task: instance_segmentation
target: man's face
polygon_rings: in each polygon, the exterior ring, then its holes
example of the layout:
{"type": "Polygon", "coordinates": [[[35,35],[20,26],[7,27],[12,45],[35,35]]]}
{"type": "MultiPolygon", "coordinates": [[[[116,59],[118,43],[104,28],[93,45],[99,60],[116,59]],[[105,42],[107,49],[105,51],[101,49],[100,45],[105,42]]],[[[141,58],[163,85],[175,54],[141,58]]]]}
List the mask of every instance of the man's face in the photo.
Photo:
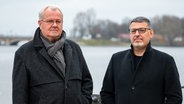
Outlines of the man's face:
{"type": "Polygon", "coordinates": [[[49,41],[53,42],[57,41],[60,37],[62,32],[63,26],[63,17],[60,11],[58,10],[53,10],[48,8],[44,13],[43,18],[43,19],[38,21],[38,23],[44,37],[48,39],[49,41]]]}
{"type": "Polygon", "coordinates": [[[130,26],[130,39],[132,45],[134,45],[132,46],[136,48],[141,47],[146,47],[150,40],[153,36],[153,30],[149,28],[147,23],[145,22],[132,22],[130,26]]]}

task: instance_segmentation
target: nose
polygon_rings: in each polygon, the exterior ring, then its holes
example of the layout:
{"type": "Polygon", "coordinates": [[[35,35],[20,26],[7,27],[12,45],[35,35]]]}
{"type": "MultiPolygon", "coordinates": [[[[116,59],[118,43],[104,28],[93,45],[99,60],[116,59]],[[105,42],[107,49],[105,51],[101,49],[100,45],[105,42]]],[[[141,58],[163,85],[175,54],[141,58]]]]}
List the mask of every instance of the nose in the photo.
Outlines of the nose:
{"type": "Polygon", "coordinates": [[[139,30],[136,30],[135,35],[140,35],[139,30]]]}
{"type": "Polygon", "coordinates": [[[53,25],[51,26],[57,26],[57,22],[55,21],[53,21],[53,25]]]}

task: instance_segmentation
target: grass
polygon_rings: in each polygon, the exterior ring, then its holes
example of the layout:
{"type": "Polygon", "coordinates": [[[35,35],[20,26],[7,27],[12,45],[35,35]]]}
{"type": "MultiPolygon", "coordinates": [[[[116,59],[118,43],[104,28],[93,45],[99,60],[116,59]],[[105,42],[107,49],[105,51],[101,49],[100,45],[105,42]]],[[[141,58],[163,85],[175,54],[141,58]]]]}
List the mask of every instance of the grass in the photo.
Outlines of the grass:
{"type": "Polygon", "coordinates": [[[81,44],[79,45],[83,45],[96,46],[116,46],[129,45],[129,43],[125,43],[118,41],[114,41],[106,40],[98,39],[84,40],[80,39],[82,40],[78,40],[77,43],[81,44]]]}

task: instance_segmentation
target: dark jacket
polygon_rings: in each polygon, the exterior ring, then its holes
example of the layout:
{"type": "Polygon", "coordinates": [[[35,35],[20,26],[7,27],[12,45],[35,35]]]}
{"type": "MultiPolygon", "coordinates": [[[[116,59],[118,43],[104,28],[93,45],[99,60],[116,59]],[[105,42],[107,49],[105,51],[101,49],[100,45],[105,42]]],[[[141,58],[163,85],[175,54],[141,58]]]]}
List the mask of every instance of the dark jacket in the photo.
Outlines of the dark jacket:
{"type": "Polygon", "coordinates": [[[102,89],[100,93],[101,94],[102,104],[181,104],[182,102],[182,94],[180,82],[178,71],[174,60],[171,56],[167,54],[154,49],[149,44],[144,54],[137,67],[138,68],[134,68],[133,53],[132,49],[127,50],[113,54],[112,58],[111,59],[104,78],[102,89]]]}
{"type": "Polygon", "coordinates": [[[66,65],[66,76],[64,77],[61,71],[54,62],[48,54],[40,37],[40,29],[38,28],[35,33],[34,40],[25,44],[18,49],[15,54],[13,72],[13,104],[91,104],[92,100],[91,97],[93,85],[92,82],[92,78],[89,71],[81,50],[79,46],[70,40],[66,40],[64,44],[64,51],[63,49],[66,65]]]}

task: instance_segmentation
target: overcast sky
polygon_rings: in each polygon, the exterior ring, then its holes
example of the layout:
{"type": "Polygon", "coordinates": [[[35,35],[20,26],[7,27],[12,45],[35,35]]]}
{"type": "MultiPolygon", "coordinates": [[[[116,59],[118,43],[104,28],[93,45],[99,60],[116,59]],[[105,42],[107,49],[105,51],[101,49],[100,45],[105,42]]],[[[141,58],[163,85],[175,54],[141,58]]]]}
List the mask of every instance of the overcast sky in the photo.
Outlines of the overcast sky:
{"type": "Polygon", "coordinates": [[[145,16],[149,18],[156,16],[168,15],[172,15],[176,16],[180,18],[184,18],[184,0],[1,0],[0,7],[1,7],[0,12],[0,34],[15,34],[13,35],[19,34],[25,36],[33,36],[35,30],[38,26],[37,22],[38,18],[38,13],[42,7],[46,5],[47,4],[54,4],[59,5],[63,12],[64,16],[64,30],[69,34],[70,29],[72,28],[73,20],[77,13],[81,12],[85,12],[89,9],[93,8],[96,14],[96,18],[99,19],[108,19],[115,22],[119,23],[123,22],[122,21],[125,17],[132,18],[136,17],[137,16],[145,16]]]}

